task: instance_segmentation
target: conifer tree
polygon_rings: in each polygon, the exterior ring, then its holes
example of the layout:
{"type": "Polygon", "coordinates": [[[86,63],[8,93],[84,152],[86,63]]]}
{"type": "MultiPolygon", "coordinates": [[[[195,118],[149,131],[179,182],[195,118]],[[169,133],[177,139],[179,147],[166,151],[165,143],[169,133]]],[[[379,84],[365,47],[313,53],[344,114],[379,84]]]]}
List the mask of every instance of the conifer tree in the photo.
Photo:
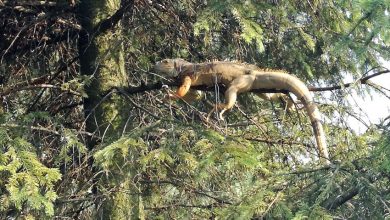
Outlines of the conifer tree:
{"type": "Polygon", "coordinates": [[[360,106],[350,101],[350,94],[355,93],[361,97],[390,97],[389,90],[371,82],[376,77],[389,73],[382,61],[390,61],[389,2],[385,0],[333,1],[226,1],[118,1],[17,1],[0,1],[0,159],[0,218],[35,219],[69,218],[76,219],[284,219],[382,219],[389,215],[389,116],[378,124],[366,123],[360,106]],[[309,120],[298,104],[295,111],[286,112],[283,103],[264,101],[251,93],[241,94],[236,106],[226,114],[225,123],[213,118],[209,124],[204,117],[216,103],[223,101],[223,85],[202,89],[206,95],[193,103],[168,100],[167,95],[176,83],[152,69],[153,64],[161,59],[179,57],[195,63],[217,59],[249,63],[265,68],[284,69],[300,78],[309,86],[322,113],[332,162],[329,166],[319,164],[309,120]],[[367,125],[365,133],[357,133],[350,125],[351,116],[367,125]],[[162,88],[162,84],[171,85],[168,89],[162,88]]]}

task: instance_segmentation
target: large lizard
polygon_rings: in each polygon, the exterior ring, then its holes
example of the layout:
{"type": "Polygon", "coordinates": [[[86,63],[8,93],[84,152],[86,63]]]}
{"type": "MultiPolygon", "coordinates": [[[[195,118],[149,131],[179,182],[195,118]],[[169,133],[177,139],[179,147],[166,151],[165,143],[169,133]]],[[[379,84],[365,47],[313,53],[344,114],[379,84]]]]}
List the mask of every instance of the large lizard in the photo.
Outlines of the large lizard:
{"type": "MultiPolygon", "coordinates": [[[[186,101],[192,102],[193,100],[198,98],[202,96],[202,93],[199,91],[189,90],[191,85],[195,85],[190,80],[191,77],[183,75],[191,72],[196,69],[199,73],[210,67],[210,65],[218,65],[218,69],[221,65],[225,68],[229,68],[231,67],[235,70],[239,69],[240,71],[231,72],[224,70],[222,74],[218,72],[218,78],[214,78],[213,80],[208,79],[203,82],[203,81],[196,85],[205,85],[209,86],[214,85],[216,79],[220,83],[227,85],[231,82],[237,77],[247,74],[251,70],[261,69],[255,65],[239,63],[222,61],[215,61],[211,63],[204,63],[194,64],[180,58],[174,59],[165,59],[159,62],[157,62],[154,68],[157,72],[166,74],[170,77],[178,77],[180,73],[182,82],[176,93],[169,96],[172,98],[182,98],[186,101]]],[[[256,93],[259,97],[265,100],[272,101],[283,101],[286,105],[286,109],[290,110],[294,107],[294,103],[291,98],[282,93],[256,93]]]]}
{"type": "Polygon", "coordinates": [[[177,96],[181,97],[185,96],[191,86],[212,86],[216,84],[224,84],[227,89],[225,93],[225,103],[218,105],[215,110],[220,110],[219,117],[223,120],[223,113],[227,110],[233,107],[236,101],[238,93],[247,92],[254,89],[273,89],[286,90],[293,93],[303,104],[309,116],[313,129],[319,152],[325,163],[329,164],[329,158],[325,135],[320,118],[320,113],[306,85],[300,80],[284,71],[265,69],[259,69],[253,65],[249,65],[223,61],[199,63],[195,64],[190,63],[181,59],[165,59],[155,65],[155,70],[160,72],[167,73],[175,70],[182,82],[176,93],[177,96]]]}
{"type": "MultiPolygon", "coordinates": [[[[165,59],[159,62],[154,66],[155,70],[159,73],[162,73],[169,77],[173,78],[177,78],[180,72],[182,72],[182,68],[186,65],[193,65],[193,64],[185,60],[180,58],[175,58],[177,59],[165,59]]],[[[187,102],[191,103],[195,100],[200,99],[203,95],[202,91],[196,90],[189,90],[190,86],[188,79],[185,83],[182,83],[181,88],[174,94],[169,94],[169,97],[174,99],[177,98],[181,98],[187,102]]]]}

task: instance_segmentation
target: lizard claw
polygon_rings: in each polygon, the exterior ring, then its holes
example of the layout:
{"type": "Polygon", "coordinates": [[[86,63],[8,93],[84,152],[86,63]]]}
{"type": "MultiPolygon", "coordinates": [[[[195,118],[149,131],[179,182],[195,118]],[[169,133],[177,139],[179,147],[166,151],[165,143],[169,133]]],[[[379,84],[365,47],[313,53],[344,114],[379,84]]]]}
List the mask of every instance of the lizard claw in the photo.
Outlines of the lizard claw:
{"type": "Polygon", "coordinates": [[[223,109],[219,112],[218,116],[220,120],[224,121],[223,113],[227,110],[225,108],[223,109]]]}
{"type": "Polygon", "coordinates": [[[219,120],[224,121],[225,121],[224,116],[223,118],[222,113],[219,113],[218,116],[219,120]]]}

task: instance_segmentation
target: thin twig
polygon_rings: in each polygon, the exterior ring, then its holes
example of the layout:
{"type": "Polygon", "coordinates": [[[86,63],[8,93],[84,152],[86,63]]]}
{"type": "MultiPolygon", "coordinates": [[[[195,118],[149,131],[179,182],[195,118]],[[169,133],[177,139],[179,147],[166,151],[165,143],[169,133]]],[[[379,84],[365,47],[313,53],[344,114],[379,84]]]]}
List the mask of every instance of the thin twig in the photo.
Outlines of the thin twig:
{"type": "MultiPolygon", "coordinates": [[[[321,91],[327,91],[338,90],[344,88],[350,87],[351,86],[355,84],[353,83],[346,83],[342,85],[341,85],[325,87],[308,87],[310,91],[316,91],[314,92],[321,91]]],[[[372,78],[383,74],[390,73],[390,70],[386,69],[387,70],[380,71],[376,73],[363,77],[355,82],[359,82],[362,84],[367,84],[368,80],[372,78]]]]}
{"type": "Polygon", "coordinates": [[[78,96],[82,96],[82,94],[78,92],[74,91],[70,89],[62,88],[61,86],[57,86],[49,84],[36,84],[38,85],[34,85],[17,88],[11,88],[7,90],[0,93],[0,97],[8,95],[11,93],[16,91],[31,90],[44,88],[45,89],[49,88],[52,89],[57,89],[63,91],[65,91],[71,94],[78,96]]]}
{"type": "Polygon", "coordinates": [[[143,107],[139,105],[130,98],[130,96],[126,93],[127,92],[119,88],[117,88],[116,91],[117,91],[121,94],[125,96],[129,102],[135,106],[137,108],[145,112],[150,115],[154,118],[156,119],[160,119],[160,117],[159,117],[143,107]]]}

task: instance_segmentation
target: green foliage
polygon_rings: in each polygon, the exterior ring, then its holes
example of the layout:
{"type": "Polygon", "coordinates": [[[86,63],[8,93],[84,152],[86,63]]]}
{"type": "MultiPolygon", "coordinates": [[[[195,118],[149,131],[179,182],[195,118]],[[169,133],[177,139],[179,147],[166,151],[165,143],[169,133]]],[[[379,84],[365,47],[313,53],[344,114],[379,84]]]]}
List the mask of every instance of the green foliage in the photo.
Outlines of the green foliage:
{"type": "Polygon", "coordinates": [[[295,220],[312,219],[317,219],[330,220],[334,218],[326,212],[322,207],[318,206],[311,207],[303,206],[305,207],[301,207],[301,211],[297,212],[293,218],[291,219],[295,220]]]}
{"type": "Polygon", "coordinates": [[[233,9],[232,12],[233,14],[239,22],[242,28],[242,31],[241,36],[244,41],[249,44],[253,42],[255,42],[257,48],[260,53],[265,51],[263,50],[265,50],[262,40],[263,40],[262,35],[263,31],[261,26],[255,22],[250,19],[245,19],[247,18],[242,17],[237,9],[233,9]]]}
{"type": "Polygon", "coordinates": [[[35,216],[54,216],[54,202],[58,196],[54,190],[54,184],[61,179],[61,175],[57,169],[53,168],[48,168],[39,161],[32,145],[22,138],[11,139],[5,130],[1,129],[0,131],[2,138],[0,156],[0,176],[2,177],[0,183],[2,193],[1,200],[2,205],[0,209],[0,213],[3,212],[14,209],[19,212],[31,209],[37,213],[35,216]]]}
{"type": "MultiPolygon", "coordinates": [[[[134,152],[143,151],[141,150],[145,148],[143,143],[131,138],[125,137],[120,139],[107,146],[101,150],[95,153],[94,156],[96,163],[101,166],[105,172],[112,172],[114,168],[119,168],[127,165],[131,165],[127,163],[130,162],[134,159],[134,152]]],[[[125,174],[127,170],[123,170],[125,174]]]]}
{"type": "MultiPolygon", "coordinates": [[[[329,166],[319,165],[309,119],[301,110],[286,112],[280,103],[263,101],[250,94],[240,95],[237,105],[227,113],[225,122],[211,120],[207,123],[204,117],[224,90],[208,92],[205,99],[191,104],[166,100],[167,90],[150,90],[147,86],[165,78],[150,69],[155,62],[164,58],[180,57],[195,62],[215,59],[239,60],[260,66],[287,70],[311,85],[331,86],[341,84],[345,75],[352,75],[355,80],[379,70],[381,57],[388,61],[390,36],[389,0],[305,1],[248,1],[186,0],[156,2],[138,1],[126,8],[119,24],[104,32],[84,24],[89,12],[70,4],[83,4],[88,1],[61,1],[61,4],[33,5],[27,1],[20,1],[21,7],[5,2],[0,14],[0,26],[3,30],[0,42],[0,82],[2,102],[0,108],[0,219],[13,218],[37,219],[54,218],[85,219],[103,218],[109,209],[113,214],[107,218],[127,219],[129,215],[147,219],[381,219],[389,215],[389,186],[390,160],[388,126],[372,126],[363,134],[356,134],[345,119],[353,112],[359,120],[361,115],[356,106],[348,106],[345,97],[350,91],[343,88],[328,95],[316,91],[315,98],[325,119],[325,128],[333,164],[329,166]],[[118,86],[137,86],[148,91],[140,93],[106,93],[113,85],[118,86]],[[97,36],[100,40],[95,49],[91,41],[97,36]],[[87,45],[91,55],[78,49],[87,45]],[[80,75],[80,70],[88,69],[91,75],[80,75]],[[117,74],[124,72],[124,64],[129,78],[117,74]],[[86,66],[84,58],[90,59],[86,66]],[[105,91],[94,92],[100,88],[105,91]]],[[[367,93],[358,80],[352,87],[361,96],[367,93]]],[[[98,1],[103,4],[111,1],[98,1]]],[[[121,1],[125,5],[130,1],[121,1]]]]}
{"type": "Polygon", "coordinates": [[[239,2],[227,5],[217,1],[211,1],[210,6],[203,11],[198,18],[197,22],[194,25],[194,32],[197,37],[203,30],[204,34],[204,37],[206,44],[210,44],[212,40],[219,37],[221,35],[215,35],[214,32],[219,31],[225,26],[221,19],[225,13],[237,20],[241,30],[240,36],[244,42],[250,45],[254,42],[258,51],[261,53],[265,50],[263,43],[263,30],[261,26],[257,22],[253,20],[252,16],[256,16],[256,11],[251,10],[251,6],[255,5],[249,2],[243,5],[239,2]]]}
{"type": "Polygon", "coordinates": [[[374,153],[376,153],[374,155],[378,158],[379,162],[379,170],[386,173],[386,174],[390,174],[390,139],[389,130],[386,130],[381,138],[378,142],[378,147],[374,153]]]}
{"type": "Polygon", "coordinates": [[[76,153],[80,155],[86,155],[87,153],[87,149],[85,145],[86,144],[81,143],[79,139],[77,137],[74,132],[68,129],[64,129],[63,137],[63,143],[64,143],[60,150],[60,152],[57,158],[56,157],[56,161],[58,164],[62,163],[67,164],[73,160],[76,153]]]}
{"type": "MultiPolygon", "coordinates": [[[[202,131],[198,128],[180,125],[175,125],[176,129],[183,132],[170,131],[165,134],[169,138],[156,142],[137,141],[133,135],[128,135],[99,151],[95,155],[95,162],[110,176],[115,174],[126,175],[129,170],[135,171],[139,177],[135,182],[146,182],[137,190],[149,192],[143,199],[148,204],[157,207],[167,204],[181,201],[185,205],[199,206],[213,203],[215,197],[219,195],[194,197],[194,193],[202,196],[202,191],[206,192],[208,188],[230,187],[231,192],[227,192],[221,199],[229,199],[234,200],[239,199],[238,195],[246,195],[245,191],[239,187],[244,179],[248,178],[248,186],[252,183],[256,173],[266,173],[261,164],[262,153],[248,142],[243,140],[226,138],[213,131],[202,131]],[[150,191],[150,187],[160,182],[168,184],[156,191],[150,191]]],[[[189,215],[191,210],[182,210],[175,215],[172,208],[169,215],[179,216],[182,214],[189,215]]],[[[240,207],[240,213],[244,213],[244,210],[250,207],[240,207]]],[[[148,133],[158,132],[154,129],[148,129],[148,133]]],[[[216,211],[222,216],[225,211],[216,211]]]]}

